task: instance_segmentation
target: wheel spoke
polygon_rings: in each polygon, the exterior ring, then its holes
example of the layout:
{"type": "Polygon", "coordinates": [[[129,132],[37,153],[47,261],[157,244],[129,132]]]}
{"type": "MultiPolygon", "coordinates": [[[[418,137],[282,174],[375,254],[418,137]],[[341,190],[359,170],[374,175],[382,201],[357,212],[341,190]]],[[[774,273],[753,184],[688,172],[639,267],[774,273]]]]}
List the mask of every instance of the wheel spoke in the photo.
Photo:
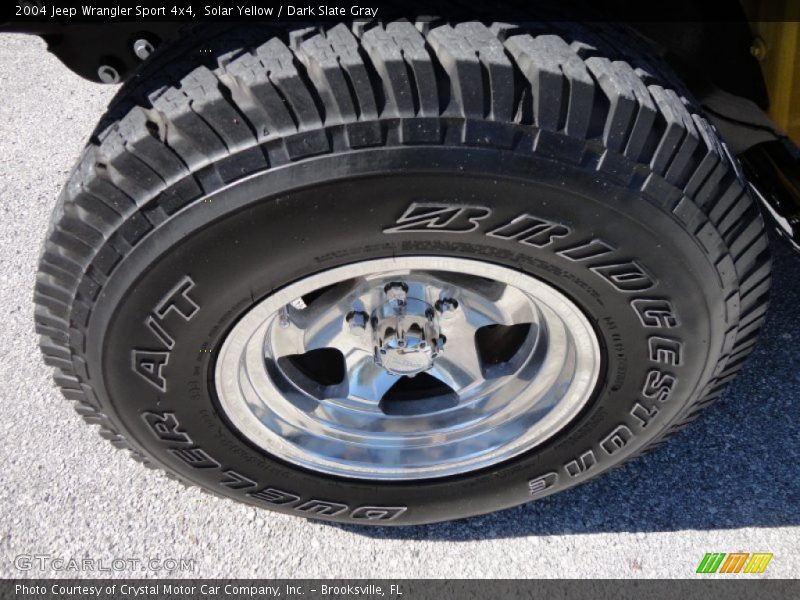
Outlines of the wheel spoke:
{"type": "Polygon", "coordinates": [[[470,313],[469,318],[470,323],[476,328],[487,325],[497,324],[502,325],[513,325],[533,321],[529,299],[521,292],[511,286],[506,285],[497,297],[490,300],[471,291],[464,291],[462,303],[466,311],[470,313]]]}
{"type": "Polygon", "coordinates": [[[291,321],[285,321],[282,326],[278,321],[274,321],[270,328],[269,335],[272,354],[275,360],[292,355],[302,354],[306,352],[303,337],[303,331],[291,321]]]}
{"type": "Polygon", "coordinates": [[[339,350],[345,355],[353,349],[356,344],[362,344],[362,340],[352,334],[346,326],[343,327],[337,323],[332,322],[311,331],[302,329],[293,322],[289,321],[282,325],[275,321],[271,328],[271,341],[272,355],[276,360],[287,356],[304,354],[313,350],[319,350],[325,348],[333,348],[339,350]]]}
{"type": "Polygon", "coordinates": [[[478,385],[485,380],[480,359],[475,342],[476,327],[470,321],[470,312],[460,308],[453,312],[451,317],[444,322],[443,330],[446,340],[443,350],[436,360],[430,373],[458,393],[468,386],[478,385]]]}
{"type": "Polygon", "coordinates": [[[522,292],[513,286],[500,282],[474,278],[452,273],[437,273],[436,279],[441,283],[441,294],[446,295],[452,293],[470,314],[469,321],[476,328],[487,325],[497,324],[504,325],[513,325],[533,321],[530,299],[522,292]]]}
{"type": "Polygon", "coordinates": [[[349,395],[358,397],[362,399],[371,401],[377,404],[388,390],[399,380],[400,376],[391,374],[376,364],[371,353],[356,349],[345,355],[347,391],[349,395]]]}
{"type": "Polygon", "coordinates": [[[324,348],[335,348],[346,354],[359,341],[358,332],[352,333],[346,322],[346,317],[350,303],[348,296],[352,295],[357,285],[355,280],[335,285],[316,298],[307,307],[300,309],[291,305],[286,307],[282,326],[275,333],[274,338],[286,338],[285,347],[293,350],[293,353],[301,353],[324,348]]]}
{"type": "Polygon", "coordinates": [[[303,345],[305,351],[309,351],[324,348],[335,348],[341,351],[345,354],[351,349],[358,340],[349,330],[343,318],[337,318],[322,322],[318,321],[313,328],[303,331],[303,345]]]}

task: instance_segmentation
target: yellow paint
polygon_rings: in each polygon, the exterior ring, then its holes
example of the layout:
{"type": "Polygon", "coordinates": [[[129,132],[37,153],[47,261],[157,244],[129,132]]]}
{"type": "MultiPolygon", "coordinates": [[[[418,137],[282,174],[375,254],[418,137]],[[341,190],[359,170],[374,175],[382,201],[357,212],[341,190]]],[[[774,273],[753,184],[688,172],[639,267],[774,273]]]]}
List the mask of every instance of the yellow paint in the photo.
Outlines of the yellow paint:
{"type": "Polygon", "coordinates": [[[796,143],[800,145],[800,3],[796,0],[744,0],[743,5],[751,21],[751,28],[757,37],[752,48],[754,55],[759,59],[769,95],[770,103],[770,116],[796,143]]]}
{"type": "Polygon", "coordinates": [[[774,555],[771,553],[753,553],[744,571],[746,573],[763,573],[774,555]]]}

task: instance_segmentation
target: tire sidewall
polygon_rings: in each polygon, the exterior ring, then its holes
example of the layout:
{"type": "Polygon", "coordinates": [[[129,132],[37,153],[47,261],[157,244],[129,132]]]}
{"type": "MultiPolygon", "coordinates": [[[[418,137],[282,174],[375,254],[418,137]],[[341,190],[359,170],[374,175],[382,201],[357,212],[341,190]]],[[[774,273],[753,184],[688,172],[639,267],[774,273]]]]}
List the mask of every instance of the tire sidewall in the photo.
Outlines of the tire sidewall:
{"type": "Polygon", "coordinates": [[[313,158],[251,176],[193,204],[169,218],[133,248],[112,273],[91,315],[85,339],[88,370],[102,397],[112,399],[105,409],[135,446],[168,469],[219,494],[275,510],[338,521],[396,525],[438,521],[489,512],[557,492],[595,476],[635,454],[667,428],[713,376],[726,330],[723,285],[702,247],[665,205],[600,172],[535,156],[494,149],[452,146],[363,150],[313,158]],[[347,480],[314,473],[273,458],[244,439],[220,412],[213,384],[215,352],[239,317],[274,290],[319,271],[360,261],[402,255],[450,256],[481,260],[523,271],[559,289],[583,310],[599,334],[604,357],[600,382],[590,403],[572,423],[543,445],[502,464],[470,474],[438,480],[397,483],[347,480]],[[167,353],[161,390],[135,370],[136,352],[167,353]],[[525,235],[523,224],[553,223],[569,231],[544,243],[525,235]],[[666,396],[647,383],[652,371],[669,384],[666,396]],[[147,325],[155,318],[173,342],[172,348],[147,325]],[[177,291],[189,304],[169,306],[177,291]],[[613,278],[640,270],[643,277],[613,278]]]}

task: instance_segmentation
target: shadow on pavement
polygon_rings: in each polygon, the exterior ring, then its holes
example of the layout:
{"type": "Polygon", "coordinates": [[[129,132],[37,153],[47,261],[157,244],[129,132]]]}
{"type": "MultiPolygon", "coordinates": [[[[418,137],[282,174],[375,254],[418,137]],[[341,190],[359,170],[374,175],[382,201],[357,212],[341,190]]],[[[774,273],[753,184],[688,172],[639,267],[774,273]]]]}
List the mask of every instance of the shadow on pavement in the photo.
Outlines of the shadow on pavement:
{"type": "Polygon", "coordinates": [[[758,344],[745,367],[723,397],[706,410],[692,424],[660,448],[586,484],[554,496],[497,513],[449,523],[401,528],[373,528],[333,525],[361,535],[381,539],[467,540],[609,532],[639,532],[719,529],[800,525],[800,311],[795,294],[800,268],[800,258],[775,239],[772,299],[767,322],[758,344]]]}

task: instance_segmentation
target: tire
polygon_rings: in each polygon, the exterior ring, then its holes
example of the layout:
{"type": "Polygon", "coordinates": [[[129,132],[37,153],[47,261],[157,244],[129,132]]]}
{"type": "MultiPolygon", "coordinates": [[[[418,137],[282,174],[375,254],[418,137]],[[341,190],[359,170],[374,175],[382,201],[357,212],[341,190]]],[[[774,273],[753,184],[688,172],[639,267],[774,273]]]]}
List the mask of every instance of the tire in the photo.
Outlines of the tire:
{"type": "Polygon", "coordinates": [[[627,31],[607,27],[457,24],[418,29],[406,22],[298,30],[208,30],[159,51],[141,74],[122,88],[72,173],[56,207],[37,273],[35,318],[45,362],[55,368],[55,381],[88,423],[146,465],[217,494],[277,511],[340,522],[405,525],[467,517],[517,505],[577,485],[663,442],[721,394],[752,349],[767,308],[770,263],[763,223],[735,164],[711,126],[674,76],[627,31]],[[466,259],[513,270],[548,285],[579,308],[596,334],[602,359],[596,384],[578,413],[544,442],[498,463],[449,476],[392,481],[338,476],[297,465],[263,449],[240,431],[221,405],[214,370],[227,336],[249,310],[289,284],[335,268],[394,257],[466,259]]]}

